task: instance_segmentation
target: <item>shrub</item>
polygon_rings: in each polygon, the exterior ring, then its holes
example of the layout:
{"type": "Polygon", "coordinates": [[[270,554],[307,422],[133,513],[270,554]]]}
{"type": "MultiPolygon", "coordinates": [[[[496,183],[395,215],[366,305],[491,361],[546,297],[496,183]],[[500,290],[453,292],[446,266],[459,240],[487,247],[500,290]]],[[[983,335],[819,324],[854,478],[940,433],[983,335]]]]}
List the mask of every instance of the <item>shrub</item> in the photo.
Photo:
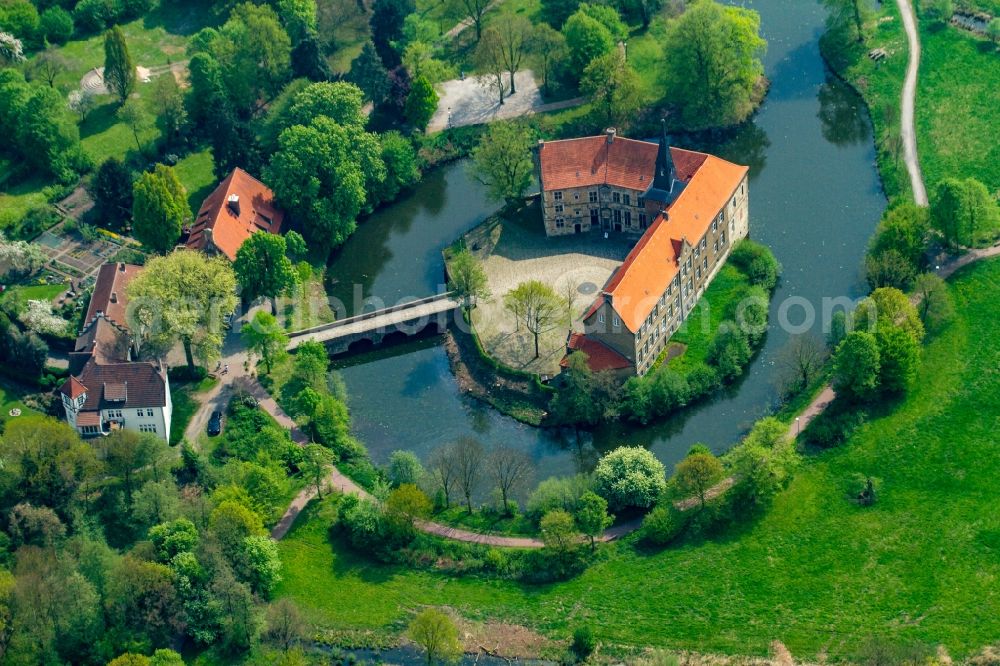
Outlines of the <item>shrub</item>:
{"type": "Polygon", "coordinates": [[[590,490],[592,485],[591,480],[585,475],[579,474],[574,476],[562,477],[551,477],[539,483],[528,499],[526,506],[527,515],[537,524],[545,513],[555,509],[562,509],[572,514],[576,511],[579,499],[586,492],[590,490]]]}
{"type": "Polygon", "coordinates": [[[830,448],[841,444],[864,422],[865,416],[863,412],[840,406],[836,406],[826,410],[811,421],[802,433],[802,438],[805,444],[819,448],[830,448]]]}
{"type": "Polygon", "coordinates": [[[663,546],[669,544],[681,535],[686,525],[685,515],[670,504],[658,506],[645,516],[641,530],[641,539],[658,546],[663,546]]]}
{"type": "Polygon", "coordinates": [[[782,267],[768,247],[747,238],[738,243],[731,253],[730,261],[747,275],[751,284],[760,286],[771,292],[777,284],[778,276],[782,267]]]}
{"type": "Polygon", "coordinates": [[[690,393],[690,400],[707,395],[717,389],[721,384],[718,372],[713,368],[705,364],[701,363],[694,366],[689,372],[687,376],[687,380],[690,393]]]}
{"type": "Polygon", "coordinates": [[[405,484],[419,484],[425,473],[424,468],[415,454],[409,451],[400,451],[393,451],[390,457],[387,472],[388,481],[394,486],[399,486],[405,484]]]}
{"type": "Polygon", "coordinates": [[[721,378],[727,381],[734,379],[740,375],[752,356],[753,352],[750,339],[747,333],[733,321],[723,321],[710,345],[707,356],[707,361],[716,367],[721,378]]]}
{"type": "Polygon", "coordinates": [[[596,646],[596,640],[594,636],[593,631],[589,625],[584,625],[574,630],[570,649],[576,656],[578,660],[583,661],[587,659],[594,650],[596,646]]]}
{"type": "Polygon", "coordinates": [[[652,506],[665,488],[665,473],[663,464],[649,451],[640,447],[619,447],[601,458],[596,467],[594,475],[596,491],[608,500],[610,507],[614,510],[630,507],[646,508],[652,506]]]}

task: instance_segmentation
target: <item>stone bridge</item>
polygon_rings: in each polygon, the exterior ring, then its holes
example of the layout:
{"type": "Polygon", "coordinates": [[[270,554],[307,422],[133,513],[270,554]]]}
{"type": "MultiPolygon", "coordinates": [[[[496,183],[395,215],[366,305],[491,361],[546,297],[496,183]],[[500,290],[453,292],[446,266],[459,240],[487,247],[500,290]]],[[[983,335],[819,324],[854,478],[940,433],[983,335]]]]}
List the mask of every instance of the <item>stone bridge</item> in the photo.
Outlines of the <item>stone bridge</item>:
{"type": "Polygon", "coordinates": [[[409,337],[425,331],[432,327],[439,332],[447,327],[449,316],[463,305],[452,291],[339,320],[326,324],[290,333],[288,349],[293,350],[305,341],[315,341],[325,343],[331,355],[364,350],[387,341],[404,340],[409,337]]]}

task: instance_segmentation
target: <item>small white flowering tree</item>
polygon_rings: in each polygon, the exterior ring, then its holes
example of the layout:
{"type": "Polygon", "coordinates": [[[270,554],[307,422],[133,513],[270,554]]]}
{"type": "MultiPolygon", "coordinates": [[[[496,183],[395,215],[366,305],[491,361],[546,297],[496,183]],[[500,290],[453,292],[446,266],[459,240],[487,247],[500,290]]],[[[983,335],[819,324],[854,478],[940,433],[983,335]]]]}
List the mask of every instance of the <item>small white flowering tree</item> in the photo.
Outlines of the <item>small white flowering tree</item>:
{"type": "Polygon", "coordinates": [[[51,303],[43,300],[28,300],[26,309],[20,316],[21,321],[29,329],[37,333],[44,333],[54,335],[61,335],[65,333],[68,327],[68,322],[53,313],[51,303]]]}
{"type": "Polygon", "coordinates": [[[11,34],[6,32],[0,32],[0,62],[12,64],[19,63],[25,61],[22,42],[11,34]]]}

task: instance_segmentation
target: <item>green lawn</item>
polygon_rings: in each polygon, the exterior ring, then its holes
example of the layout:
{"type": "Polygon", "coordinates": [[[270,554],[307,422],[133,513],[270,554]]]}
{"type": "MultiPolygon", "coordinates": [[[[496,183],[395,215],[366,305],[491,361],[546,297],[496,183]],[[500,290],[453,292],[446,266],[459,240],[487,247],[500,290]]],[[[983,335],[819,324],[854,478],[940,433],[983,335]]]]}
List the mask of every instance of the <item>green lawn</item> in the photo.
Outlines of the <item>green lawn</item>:
{"type": "Polygon", "coordinates": [[[925,24],[921,29],[922,55],[916,110],[916,126],[921,164],[930,195],[935,184],[948,177],[974,177],[985,183],[991,192],[1000,191],[1000,142],[996,141],[1000,124],[1000,51],[985,40],[957,28],[929,29],[925,24]]]}
{"type": "MultiPolygon", "coordinates": [[[[683,373],[691,369],[694,365],[705,362],[710,345],[722,321],[733,318],[736,306],[750,287],[749,281],[741,271],[730,264],[725,264],[711,283],[705,293],[689,316],[671,338],[670,342],[686,346],[684,352],[669,361],[670,368],[683,373]]],[[[670,348],[668,344],[654,365],[661,364],[670,348]]]]}
{"type": "Polygon", "coordinates": [[[30,209],[43,205],[47,202],[48,196],[46,189],[46,183],[37,176],[13,185],[4,185],[0,193],[0,230],[6,230],[16,224],[30,209]]]}
{"type": "Polygon", "coordinates": [[[190,154],[179,161],[175,166],[176,175],[188,193],[188,202],[193,216],[197,214],[203,202],[213,190],[217,184],[213,171],[214,162],[211,150],[207,148],[194,153],[190,154]]]}
{"type": "Polygon", "coordinates": [[[522,514],[518,514],[508,517],[502,517],[494,512],[485,512],[481,509],[477,509],[470,515],[463,506],[453,506],[447,510],[433,514],[432,519],[437,522],[481,533],[530,536],[537,536],[538,530],[530,520],[522,514]]]}
{"type": "Polygon", "coordinates": [[[45,284],[17,285],[9,288],[0,296],[0,300],[7,298],[9,294],[17,292],[26,300],[45,300],[50,301],[54,299],[66,289],[68,285],[62,284],[45,284]]]}
{"type": "Polygon", "coordinates": [[[925,349],[925,361],[909,397],[892,414],[869,422],[843,447],[810,457],[765,517],[741,531],[715,540],[689,542],[654,554],[638,551],[630,541],[608,546],[607,557],[572,582],[536,587],[474,577],[457,577],[369,563],[326,537],[331,518],[309,511],[280,546],[286,572],[278,594],[291,596],[320,627],[380,631],[397,630],[409,610],[424,604],[446,605],[473,619],[499,618],[531,626],[555,638],[565,638],[578,624],[590,623],[601,641],[713,652],[766,654],[771,640],[781,640],[796,657],[809,659],[824,651],[832,659],[851,657],[871,635],[895,642],[942,643],[954,657],[970,654],[1000,636],[1000,487],[995,480],[1000,461],[995,407],[1000,397],[1000,318],[996,287],[1000,279],[1000,261],[994,260],[959,273],[952,287],[960,317],[925,349]],[[871,475],[879,481],[880,493],[876,506],[862,509],[847,499],[856,475],[871,475]]]}
{"type": "Polygon", "coordinates": [[[196,395],[210,389],[218,380],[207,377],[199,382],[173,382],[170,388],[173,408],[170,437],[170,444],[179,444],[183,438],[184,432],[194,414],[200,405],[196,395]]]}
{"type": "Polygon", "coordinates": [[[22,400],[23,396],[32,391],[5,379],[0,379],[0,425],[12,418],[23,418],[31,416],[39,416],[38,412],[25,406],[22,400]],[[21,415],[17,417],[10,416],[11,409],[21,409],[21,415]]]}

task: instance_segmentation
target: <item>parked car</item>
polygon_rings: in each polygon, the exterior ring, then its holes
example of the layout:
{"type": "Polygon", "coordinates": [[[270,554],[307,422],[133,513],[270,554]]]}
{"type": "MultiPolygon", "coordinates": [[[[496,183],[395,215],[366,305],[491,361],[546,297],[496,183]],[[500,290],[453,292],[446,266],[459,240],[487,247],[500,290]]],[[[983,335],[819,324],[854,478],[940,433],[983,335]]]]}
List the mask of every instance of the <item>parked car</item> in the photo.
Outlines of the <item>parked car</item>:
{"type": "Polygon", "coordinates": [[[222,430],[222,413],[219,411],[213,411],[210,417],[207,428],[207,434],[210,436],[216,436],[220,434],[222,430]]]}

